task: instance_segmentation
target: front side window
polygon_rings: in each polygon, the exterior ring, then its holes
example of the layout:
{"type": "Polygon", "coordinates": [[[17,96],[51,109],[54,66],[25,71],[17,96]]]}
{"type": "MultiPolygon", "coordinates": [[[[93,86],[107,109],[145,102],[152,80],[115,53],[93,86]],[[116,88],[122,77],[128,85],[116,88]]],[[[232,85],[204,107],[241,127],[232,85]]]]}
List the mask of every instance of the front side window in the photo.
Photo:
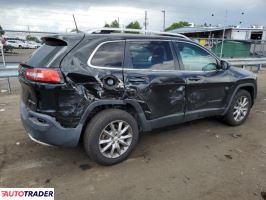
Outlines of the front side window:
{"type": "Polygon", "coordinates": [[[171,50],[170,43],[166,41],[131,41],[129,42],[128,42],[130,58],[131,59],[132,67],[135,69],[143,69],[162,70],[173,70],[175,69],[175,65],[172,52],[171,50]]]}
{"type": "Polygon", "coordinates": [[[121,41],[117,42],[108,42],[101,45],[93,56],[91,60],[91,64],[95,66],[106,67],[110,67],[121,68],[123,64],[124,50],[124,48],[125,42],[121,41]]]}
{"type": "Polygon", "coordinates": [[[203,49],[195,45],[190,43],[180,42],[176,42],[175,44],[178,50],[184,66],[184,69],[188,71],[208,71],[215,70],[217,67],[217,61],[213,56],[203,49]]]}

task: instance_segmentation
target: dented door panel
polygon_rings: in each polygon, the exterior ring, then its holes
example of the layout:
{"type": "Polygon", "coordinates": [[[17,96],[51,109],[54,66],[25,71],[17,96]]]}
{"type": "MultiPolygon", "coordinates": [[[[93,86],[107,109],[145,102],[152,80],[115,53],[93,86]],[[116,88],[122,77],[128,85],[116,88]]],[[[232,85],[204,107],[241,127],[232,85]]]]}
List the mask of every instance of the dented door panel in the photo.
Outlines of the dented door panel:
{"type": "Polygon", "coordinates": [[[212,109],[221,109],[225,108],[227,101],[227,97],[231,92],[232,83],[232,79],[227,70],[216,70],[214,71],[204,72],[182,71],[183,75],[187,82],[186,89],[186,112],[201,110],[212,109]]]}
{"type": "Polygon", "coordinates": [[[151,71],[139,70],[124,70],[125,86],[125,97],[130,99],[134,99],[138,101],[142,107],[144,111],[146,116],[149,120],[158,118],[174,114],[182,113],[184,112],[185,98],[185,94],[184,89],[185,85],[185,81],[182,79],[177,71],[168,71],[170,72],[163,71],[155,72],[151,71]]]}

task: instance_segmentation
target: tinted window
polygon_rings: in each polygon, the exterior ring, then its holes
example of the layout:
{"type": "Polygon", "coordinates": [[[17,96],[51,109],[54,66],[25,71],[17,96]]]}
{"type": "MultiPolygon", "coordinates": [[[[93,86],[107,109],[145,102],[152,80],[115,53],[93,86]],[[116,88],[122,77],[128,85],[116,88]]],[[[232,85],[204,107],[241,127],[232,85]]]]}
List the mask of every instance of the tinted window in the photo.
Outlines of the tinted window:
{"type": "Polygon", "coordinates": [[[178,42],[179,43],[175,43],[180,54],[185,70],[194,71],[206,71],[215,70],[217,66],[217,62],[215,58],[206,51],[203,49],[193,44],[188,43],[178,42]]]}
{"type": "Polygon", "coordinates": [[[27,61],[27,64],[33,67],[37,67],[42,68],[48,67],[47,64],[53,60],[60,51],[64,49],[64,46],[55,46],[43,45],[35,51],[30,57],[27,61]]]}
{"type": "Polygon", "coordinates": [[[114,67],[122,67],[124,51],[124,42],[109,42],[101,45],[94,55],[91,61],[91,64],[95,66],[114,67]]]}
{"type": "Polygon", "coordinates": [[[130,56],[132,63],[132,67],[136,69],[154,69],[167,70],[171,70],[175,69],[175,66],[169,42],[163,41],[141,41],[143,42],[137,41],[139,42],[129,42],[129,48],[130,56]]]}

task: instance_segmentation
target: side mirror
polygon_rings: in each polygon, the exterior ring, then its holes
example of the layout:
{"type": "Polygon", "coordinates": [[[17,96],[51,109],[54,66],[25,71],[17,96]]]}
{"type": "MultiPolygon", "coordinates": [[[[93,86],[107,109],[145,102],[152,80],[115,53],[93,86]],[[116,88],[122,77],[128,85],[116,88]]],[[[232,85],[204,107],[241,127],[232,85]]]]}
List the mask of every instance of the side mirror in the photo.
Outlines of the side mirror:
{"type": "Polygon", "coordinates": [[[226,61],[225,60],[221,60],[220,63],[220,69],[225,70],[229,69],[230,68],[230,64],[226,61]]]}

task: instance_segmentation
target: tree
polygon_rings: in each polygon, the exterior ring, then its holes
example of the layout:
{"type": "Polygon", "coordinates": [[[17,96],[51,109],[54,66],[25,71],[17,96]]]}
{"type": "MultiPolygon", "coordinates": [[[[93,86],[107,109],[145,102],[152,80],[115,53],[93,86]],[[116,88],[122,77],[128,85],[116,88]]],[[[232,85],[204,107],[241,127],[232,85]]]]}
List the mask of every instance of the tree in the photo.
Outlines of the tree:
{"type": "Polygon", "coordinates": [[[107,23],[105,23],[104,27],[109,28],[111,26],[107,23]]]}
{"type": "Polygon", "coordinates": [[[4,35],[5,33],[5,32],[0,24],[0,36],[4,35]]]}
{"type": "Polygon", "coordinates": [[[171,23],[173,24],[164,30],[167,31],[173,30],[179,28],[190,26],[190,23],[189,22],[181,21],[179,22],[171,23]]]}
{"type": "Polygon", "coordinates": [[[115,20],[111,23],[110,27],[115,28],[119,28],[120,26],[118,21],[116,20],[115,20]]]}
{"type": "Polygon", "coordinates": [[[38,38],[34,36],[28,35],[26,37],[27,42],[28,41],[40,42],[38,38]]]}
{"type": "Polygon", "coordinates": [[[131,29],[141,29],[142,28],[139,23],[138,21],[136,21],[129,23],[126,27],[126,28],[131,29]]]}
{"type": "Polygon", "coordinates": [[[105,23],[104,27],[107,27],[110,28],[108,27],[113,28],[119,28],[120,26],[118,20],[115,20],[110,23],[112,24],[105,23]]]}

